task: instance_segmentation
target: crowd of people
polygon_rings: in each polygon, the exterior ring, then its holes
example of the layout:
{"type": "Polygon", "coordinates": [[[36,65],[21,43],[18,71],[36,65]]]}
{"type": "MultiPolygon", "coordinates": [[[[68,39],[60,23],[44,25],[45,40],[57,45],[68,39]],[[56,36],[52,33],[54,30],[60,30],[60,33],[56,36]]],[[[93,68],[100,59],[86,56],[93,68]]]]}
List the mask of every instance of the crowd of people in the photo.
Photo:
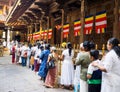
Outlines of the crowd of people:
{"type": "Polygon", "coordinates": [[[29,45],[23,43],[21,44],[18,43],[16,46],[15,42],[12,48],[12,63],[20,63],[24,67],[26,66],[35,72],[40,78],[44,83],[43,85],[46,87],[51,88],[57,87],[59,83],[61,88],[67,88],[71,90],[72,90],[74,85],[74,92],[118,92],[120,89],[120,71],[119,73],[120,65],[120,47],[118,46],[119,42],[118,39],[114,38],[110,38],[107,43],[107,48],[108,52],[106,52],[102,58],[99,58],[100,54],[100,52],[99,51],[95,49],[95,44],[92,42],[88,41],[84,41],[84,42],[80,44],[80,50],[78,54],[77,52],[77,56],[76,59],[73,59],[75,55],[74,56],[74,51],[72,48],[72,43],[68,42],[62,52],[62,54],[58,54],[58,52],[55,46],[52,46],[45,41],[41,41],[37,42],[33,45],[29,44],[29,45]],[[60,81],[58,81],[58,69],[59,64],[58,61],[62,61],[61,72],[60,81]],[[75,61],[75,62],[72,61],[76,60],[75,61]]]}

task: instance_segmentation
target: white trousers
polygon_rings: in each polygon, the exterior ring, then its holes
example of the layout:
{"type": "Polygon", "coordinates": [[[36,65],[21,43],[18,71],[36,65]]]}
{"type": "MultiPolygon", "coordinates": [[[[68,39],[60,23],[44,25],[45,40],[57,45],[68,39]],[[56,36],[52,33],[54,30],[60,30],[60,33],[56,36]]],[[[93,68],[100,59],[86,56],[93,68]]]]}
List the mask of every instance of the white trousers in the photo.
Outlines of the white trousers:
{"type": "Polygon", "coordinates": [[[80,79],[80,92],[88,92],[88,86],[87,81],[85,81],[80,79]]]}

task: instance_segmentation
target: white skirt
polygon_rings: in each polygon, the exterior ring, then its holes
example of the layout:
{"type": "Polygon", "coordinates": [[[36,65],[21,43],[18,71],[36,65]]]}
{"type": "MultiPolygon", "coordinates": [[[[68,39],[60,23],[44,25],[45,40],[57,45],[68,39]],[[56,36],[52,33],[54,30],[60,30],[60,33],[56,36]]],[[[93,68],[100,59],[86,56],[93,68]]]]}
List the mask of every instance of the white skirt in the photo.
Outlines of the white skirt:
{"type": "Polygon", "coordinates": [[[67,85],[65,86],[69,85],[72,85],[73,84],[74,70],[73,64],[72,61],[64,60],[62,65],[61,72],[61,85],[67,85]]]}
{"type": "Polygon", "coordinates": [[[88,92],[88,86],[87,81],[85,81],[80,79],[80,92],[88,92]]]}

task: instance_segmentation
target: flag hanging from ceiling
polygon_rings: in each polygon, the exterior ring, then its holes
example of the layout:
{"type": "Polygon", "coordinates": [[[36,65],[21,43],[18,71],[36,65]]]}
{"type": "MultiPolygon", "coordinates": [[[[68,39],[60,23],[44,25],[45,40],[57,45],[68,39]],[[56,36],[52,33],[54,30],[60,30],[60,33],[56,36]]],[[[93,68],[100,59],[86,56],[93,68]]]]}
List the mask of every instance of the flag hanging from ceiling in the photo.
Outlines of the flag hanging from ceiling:
{"type": "Polygon", "coordinates": [[[104,33],[105,33],[107,25],[107,22],[106,11],[102,11],[102,12],[97,13],[95,19],[95,29],[97,34],[104,33]]]}
{"type": "Polygon", "coordinates": [[[48,30],[44,30],[44,39],[47,39],[47,34],[48,30]]]}
{"type": "Polygon", "coordinates": [[[40,32],[36,32],[32,34],[34,35],[33,36],[34,40],[39,40],[40,38],[40,32]]]}
{"type": "Polygon", "coordinates": [[[65,24],[63,27],[63,38],[67,38],[69,33],[69,24],[65,24]]]}
{"type": "Polygon", "coordinates": [[[74,23],[74,36],[79,36],[80,34],[81,24],[80,20],[76,21],[74,23]]]}
{"type": "Polygon", "coordinates": [[[52,37],[52,29],[49,29],[48,35],[48,39],[51,39],[52,37]]]}
{"type": "Polygon", "coordinates": [[[87,16],[86,18],[85,16],[85,21],[84,34],[91,34],[93,27],[93,16],[87,16]]]}
{"type": "Polygon", "coordinates": [[[43,39],[44,39],[44,31],[42,29],[40,32],[40,38],[43,39]]]}
{"type": "Polygon", "coordinates": [[[27,38],[28,41],[32,40],[32,34],[28,34],[28,40],[27,38]]]}

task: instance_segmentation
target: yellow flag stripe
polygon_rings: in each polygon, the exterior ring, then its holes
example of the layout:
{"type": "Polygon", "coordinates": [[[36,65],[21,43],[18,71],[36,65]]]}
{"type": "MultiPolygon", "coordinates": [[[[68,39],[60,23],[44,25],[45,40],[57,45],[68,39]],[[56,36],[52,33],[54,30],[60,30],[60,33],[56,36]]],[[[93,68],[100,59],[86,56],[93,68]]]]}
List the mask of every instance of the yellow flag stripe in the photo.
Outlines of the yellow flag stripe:
{"type": "Polygon", "coordinates": [[[75,22],[74,21],[74,25],[82,23],[79,21],[75,22]]]}
{"type": "Polygon", "coordinates": [[[106,17],[106,13],[99,15],[96,16],[96,20],[97,19],[101,18],[106,17]]]}
{"type": "Polygon", "coordinates": [[[85,18],[85,21],[89,21],[93,20],[93,17],[88,17],[90,18],[85,18]]]}
{"type": "Polygon", "coordinates": [[[65,25],[63,26],[64,28],[69,27],[69,23],[68,25],[65,25]]]}
{"type": "Polygon", "coordinates": [[[105,31],[103,27],[102,29],[102,33],[106,32],[105,31]]]}

